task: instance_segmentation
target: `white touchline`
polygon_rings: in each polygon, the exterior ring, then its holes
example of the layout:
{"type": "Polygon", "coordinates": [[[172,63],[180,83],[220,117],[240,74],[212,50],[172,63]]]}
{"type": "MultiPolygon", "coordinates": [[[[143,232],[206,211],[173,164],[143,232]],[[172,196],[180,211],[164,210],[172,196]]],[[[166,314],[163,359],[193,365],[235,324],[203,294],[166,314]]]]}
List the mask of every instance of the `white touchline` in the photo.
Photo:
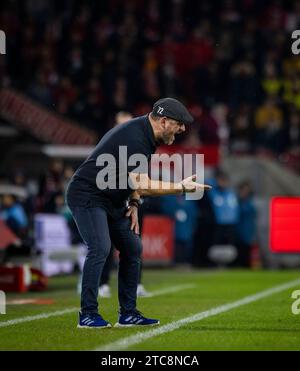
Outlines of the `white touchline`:
{"type": "Polygon", "coordinates": [[[300,279],[299,279],[277,286],[271,288],[246,297],[231,303],[225,304],[218,307],[207,310],[182,319],[148,331],[140,332],[136,334],[102,346],[94,350],[97,351],[116,351],[126,349],[132,346],[154,337],[160,335],[173,331],[187,324],[205,319],[206,318],[214,316],[218,314],[223,313],[242,306],[259,300],[280,292],[300,284],[300,279]]]}
{"type": "Polygon", "coordinates": [[[158,290],[150,292],[149,291],[149,295],[148,295],[139,299],[153,297],[162,295],[170,293],[177,292],[182,290],[194,288],[196,286],[193,284],[183,284],[185,285],[180,285],[169,287],[168,287],[158,290]]]}
{"type": "Polygon", "coordinates": [[[63,310],[46,313],[44,313],[36,315],[25,317],[14,319],[2,322],[0,322],[0,328],[14,325],[37,320],[50,318],[51,317],[59,316],[71,313],[78,311],[78,308],[71,308],[63,310]]]}
{"type": "MultiPolygon", "coordinates": [[[[149,295],[139,297],[139,299],[145,299],[154,297],[170,293],[181,291],[187,289],[195,288],[195,284],[182,284],[184,285],[171,286],[163,288],[159,290],[150,291],[148,294],[149,295]]],[[[110,297],[105,297],[100,299],[106,299],[110,299],[110,297]]]]}
{"type": "MultiPolygon", "coordinates": [[[[66,314],[67,314],[78,311],[78,308],[70,308],[64,310],[46,313],[42,313],[37,315],[19,318],[6,321],[0,322],[0,328],[33,321],[42,319],[46,319],[51,317],[60,316],[66,314]]],[[[195,287],[195,285],[191,284],[187,284],[183,285],[180,285],[171,287],[167,287],[163,289],[154,291],[150,293],[149,297],[153,297],[169,293],[176,292],[181,290],[188,289],[195,287]]]]}

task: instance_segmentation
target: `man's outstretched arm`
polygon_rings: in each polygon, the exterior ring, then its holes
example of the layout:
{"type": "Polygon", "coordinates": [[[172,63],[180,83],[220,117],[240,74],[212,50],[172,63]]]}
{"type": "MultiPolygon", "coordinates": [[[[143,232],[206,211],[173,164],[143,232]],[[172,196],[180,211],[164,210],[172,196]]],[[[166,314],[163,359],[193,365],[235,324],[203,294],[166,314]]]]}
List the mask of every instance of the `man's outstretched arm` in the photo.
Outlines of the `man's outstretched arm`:
{"type": "Polygon", "coordinates": [[[199,190],[207,190],[211,189],[211,186],[195,182],[196,178],[196,175],[191,176],[177,183],[161,181],[157,180],[153,180],[149,178],[148,174],[129,173],[129,175],[132,186],[135,190],[134,195],[138,194],[142,197],[147,196],[155,196],[172,195],[195,192],[199,190]]]}

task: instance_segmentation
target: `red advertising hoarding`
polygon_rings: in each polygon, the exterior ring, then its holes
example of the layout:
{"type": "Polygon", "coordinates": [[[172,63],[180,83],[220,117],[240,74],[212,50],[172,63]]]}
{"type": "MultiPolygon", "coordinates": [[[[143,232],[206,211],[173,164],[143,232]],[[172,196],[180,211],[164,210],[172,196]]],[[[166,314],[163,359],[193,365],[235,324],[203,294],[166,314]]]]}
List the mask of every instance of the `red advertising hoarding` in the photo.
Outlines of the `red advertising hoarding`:
{"type": "Polygon", "coordinates": [[[142,235],[143,245],[143,262],[148,263],[159,264],[168,264],[172,263],[173,259],[174,251],[174,223],[169,217],[159,216],[154,215],[152,216],[146,216],[143,223],[143,231],[142,235]]]}
{"type": "Polygon", "coordinates": [[[300,197],[276,197],[271,200],[270,211],[270,248],[272,252],[279,253],[300,253],[300,197]]]}

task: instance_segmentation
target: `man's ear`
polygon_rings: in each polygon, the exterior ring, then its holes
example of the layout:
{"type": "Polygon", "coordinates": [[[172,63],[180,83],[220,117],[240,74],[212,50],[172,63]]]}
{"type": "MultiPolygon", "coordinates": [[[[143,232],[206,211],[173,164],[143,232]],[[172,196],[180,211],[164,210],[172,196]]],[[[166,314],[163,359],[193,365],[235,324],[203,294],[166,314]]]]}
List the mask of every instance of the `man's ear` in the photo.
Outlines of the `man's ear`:
{"type": "Polygon", "coordinates": [[[161,120],[161,125],[165,130],[166,124],[167,117],[166,119],[166,117],[162,117],[161,120]]]}

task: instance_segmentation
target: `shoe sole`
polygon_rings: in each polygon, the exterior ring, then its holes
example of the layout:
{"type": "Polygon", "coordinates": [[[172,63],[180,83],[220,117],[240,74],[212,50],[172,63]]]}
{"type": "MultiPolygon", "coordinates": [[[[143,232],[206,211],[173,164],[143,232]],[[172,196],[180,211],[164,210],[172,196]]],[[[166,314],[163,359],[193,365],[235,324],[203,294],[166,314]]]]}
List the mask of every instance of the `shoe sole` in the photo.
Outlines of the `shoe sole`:
{"type": "Polygon", "coordinates": [[[152,327],[160,325],[160,322],[159,322],[152,324],[143,325],[135,324],[129,324],[127,325],[121,324],[117,322],[114,326],[114,327],[119,328],[136,327],[152,327]]]}
{"type": "Polygon", "coordinates": [[[112,326],[110,323],[109,325],[103,326],[85,326],[77,325],[77,329],[103,329],[112,328],[112,326]]]}

